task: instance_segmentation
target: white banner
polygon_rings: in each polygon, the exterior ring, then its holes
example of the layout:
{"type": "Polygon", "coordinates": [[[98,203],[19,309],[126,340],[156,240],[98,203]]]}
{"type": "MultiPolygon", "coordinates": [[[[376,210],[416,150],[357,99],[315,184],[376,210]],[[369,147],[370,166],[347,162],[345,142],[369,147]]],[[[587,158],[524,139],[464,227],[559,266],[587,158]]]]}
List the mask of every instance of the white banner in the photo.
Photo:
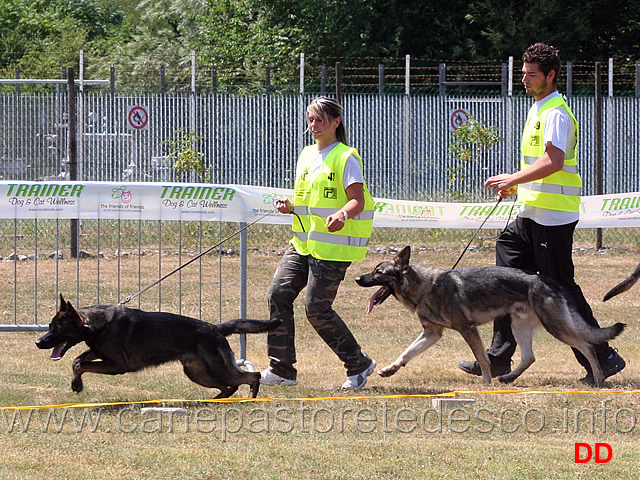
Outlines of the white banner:
{"type": "MultiPolygon", "coordinates": [[[[0,218],[35,219],[98,219],[250,222],[261,218],[262,223],[290,224],[292,216],[281,214],[272,207],[272,199],[284,196],[292,198],[293,191],[288,189],[226,184],[146,183],[79,182],[38,182],[0,181],[0,218]]],[[[478,228],[486,218],[485,229],[500,229],[519,212],[520,205],[509,200],[497,203],[451,203],[408,201],[376,198],[374,226],[398,228],[478,228]]],[[[579,228],[640,227],[640,192],[582,197],[579,228]]]]}

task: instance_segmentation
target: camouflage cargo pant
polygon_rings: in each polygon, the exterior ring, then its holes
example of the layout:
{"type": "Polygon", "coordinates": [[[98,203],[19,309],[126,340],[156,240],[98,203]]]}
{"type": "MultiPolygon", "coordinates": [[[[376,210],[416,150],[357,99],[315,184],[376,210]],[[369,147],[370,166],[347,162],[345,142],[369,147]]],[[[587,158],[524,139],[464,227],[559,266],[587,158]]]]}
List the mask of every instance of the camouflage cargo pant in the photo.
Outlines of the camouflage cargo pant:
{"type": "Polygon", "coordinates": [[[268,297],[271,319],[283,319],[282,326],[268,334],[268,354],[271,360],[271,368],[276,374],[289,379],[296,379],[297,372],[294,366],[296,362],[294,313],[293,304],[300,292],[307,286],[305,309],[308,320],[325,342],[343,362],[348,375],[355,375],[369,368],[371,360],[361,352],[361,348],[345,323],[333,309],[332,305],[350,262],[340,262],[319,260],[311,256],[300,256],[290,244],[280,262],[268,290],[268,297]]]}

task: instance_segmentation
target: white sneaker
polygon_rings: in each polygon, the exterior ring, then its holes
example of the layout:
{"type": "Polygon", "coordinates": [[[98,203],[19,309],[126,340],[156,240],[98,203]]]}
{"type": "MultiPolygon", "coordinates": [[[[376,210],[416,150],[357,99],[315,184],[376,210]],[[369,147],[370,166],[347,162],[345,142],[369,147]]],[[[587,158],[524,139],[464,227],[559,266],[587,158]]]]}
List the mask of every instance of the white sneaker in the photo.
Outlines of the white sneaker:
{"type": "Polygon", "coordinates": [[[346,391],[363,388],[367,382],[367,377],[372,374],[375,369],[376,365],[375,360],[371,359],[371,362],[368,368],[364,371],[358,374],[348,376],[346,380],[341,387],[342,391],[346,391]]]}
{"type": "Polygon", "coordinates": [[[267,368],[261,372],[260,383],[264,385],[276,385],[291,386],[296,385],[296,380],[288,379],[282,377],[274,373],[271,368],[267,368]]]}

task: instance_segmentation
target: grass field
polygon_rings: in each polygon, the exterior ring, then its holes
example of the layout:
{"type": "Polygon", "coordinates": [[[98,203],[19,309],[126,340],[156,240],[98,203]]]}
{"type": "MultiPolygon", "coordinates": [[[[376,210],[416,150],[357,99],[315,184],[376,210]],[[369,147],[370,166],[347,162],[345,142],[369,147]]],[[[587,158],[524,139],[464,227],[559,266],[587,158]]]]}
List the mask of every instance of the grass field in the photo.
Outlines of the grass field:
{"type": "MultiPolygon", "coordinates": [[[[569,348],[540,331],[533,343],[537,361],[509,388],[495,382],[488,387],[457,369],[458,361],[473,357],[460,335],[448,330],[441,341],[390,379],[373,375],[363,390],[345,395],[336,389],[345,380],[342,365],[305,321],[302,298],[296,303],[299,382],[295,387],[262,387],[258,402],[238,402],[249,390],[243,386],[230,404],[207,401],[217,393],[190,383],[177,363],[121,376],[85,375],[85,390],[79,395],[70,390],[72,359],[83,347],[77,346],[56,364],[34,346],[38,333],[2,333],[0,373],[0,479],[174,479],[195,478],[309,479],[324,478],[347,479],[627,479],[640,477],[640,441],[640,355],[638,351],[640,299],[635,289],[602,304],[602,294],[636,268],[638,255],[586,250],[575,253],[576,277],[602,326],[621,320],[628,328],[613,344],[629,364],[624,371],[610,379],[603,390],[590,390],[576,380],[583,375],[569,348]],[[609,462],[575,464],[575,443],[609,444],[613,456],[609,462]],[[474,404],[438,409],[432,402],[438,397],[474,400],[474,404]],[[149,412],[148,407],[177,408],[171,413],[149,412]]],[[[381,367],[393,361],[420,332],[418,321],[391,297],[368,316],[364,312],[373,289],[358,288],[353,279],[392,255],[372,254],[362,263],[351,266],[335,305],[365,350],[381,367]]],[[[248,317],[266,318],[266,288],[280,257],[250,253],[248,317]]],[[[226,280],[224,297],[213,292],[202,301],[204,316],[232,318],[237,315],[237,258],[225,258],[222,274],[226,280]]],[[[414,251],[413,262],[448,268],[456,261],[460,250],[429,250],[414,251]]],[[[264,334],[248,337],[248,358],[258,371],[268,365],[264,334]]],[[[493,264],[493,249],[485,248],[467,252],[460,266],[483,266],[493,264]]],[[[193,314],[195,304],[186,272],[183,313],[193,314]]],[[[39,311],[56,309],[52,292],[43,292],[39,311]]],[[[105,259],[100,263],[106,280],[116,261],[105,259]]],[[[39,275],[47,275],[55,261],[40,260],[39,275]]],[[[0,275],[12,277],[14,264],[1,262],[0,275]]],[[[30,268],[26,263],[19,266],[22,283],[28,283],[30,268]]],[[[168,283],[162,290],[169,299],[176,283],[168,283]]],[[[481,329],[486,342],[490,340],[491,326],[481,329]]],[[[203,266],[216,272],[215,259],[203,266]]],[[[75,260],[59,268],[74,270],[75,260]]],[[[597,451],[606,459],[608,451],[602,446],[597,451]]],[[[94,268],[88,260],[82,272],[94,268]]],[[[238,338],[231,339],[237,352],[238,338]]],[[[32,305],[20,305],[27,312],[32,305]]]]}

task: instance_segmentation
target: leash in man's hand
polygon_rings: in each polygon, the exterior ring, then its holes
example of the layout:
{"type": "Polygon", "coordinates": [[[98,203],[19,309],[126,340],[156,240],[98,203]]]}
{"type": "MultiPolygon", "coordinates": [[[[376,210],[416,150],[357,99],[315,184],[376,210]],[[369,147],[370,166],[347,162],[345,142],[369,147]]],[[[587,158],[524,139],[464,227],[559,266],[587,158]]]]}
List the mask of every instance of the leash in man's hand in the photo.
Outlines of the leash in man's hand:
{"type": "Polygon", "coordinates": [[[497,201],[489,213],[475,232],[453,266],[452,269],[455,269],[480,230],[481,230],[487,221],[493,214],[496,209],[502,200],[502,197],[498,197],[497,201]]]}

